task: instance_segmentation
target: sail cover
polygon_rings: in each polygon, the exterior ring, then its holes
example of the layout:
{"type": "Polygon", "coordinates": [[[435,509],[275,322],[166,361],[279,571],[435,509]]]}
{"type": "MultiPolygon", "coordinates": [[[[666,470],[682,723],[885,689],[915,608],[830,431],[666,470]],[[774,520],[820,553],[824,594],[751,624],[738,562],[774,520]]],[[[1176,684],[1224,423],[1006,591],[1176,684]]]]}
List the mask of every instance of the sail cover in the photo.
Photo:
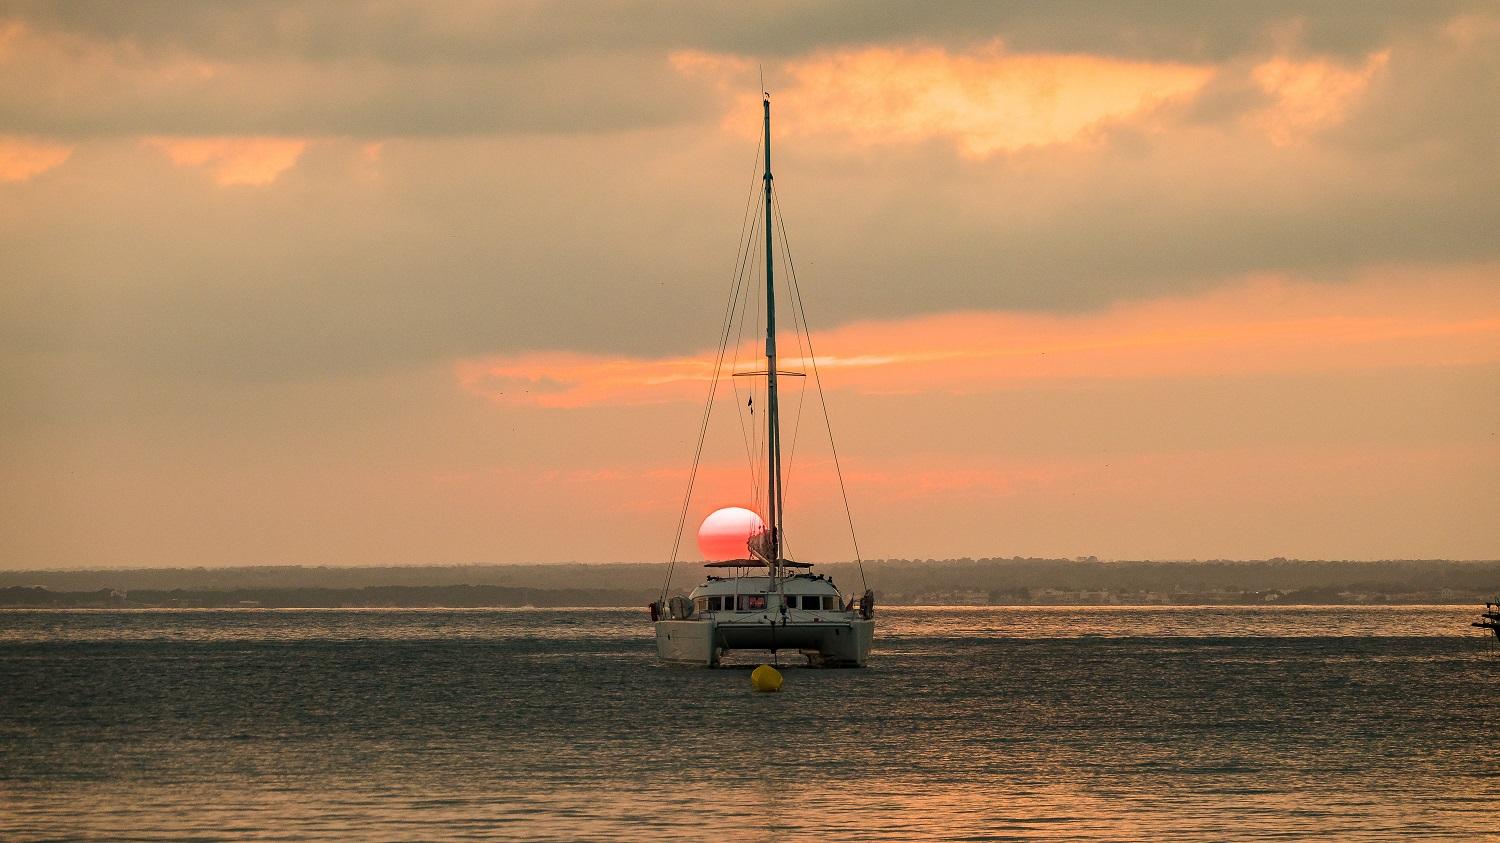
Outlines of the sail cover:
{"type": "Polygon", "coordinates": [[[751,535],[747,542],[748,549],[754,557],[767,563],[771,563],[774,552],[773,532],[769,529],[763,529],[751,535]]]}

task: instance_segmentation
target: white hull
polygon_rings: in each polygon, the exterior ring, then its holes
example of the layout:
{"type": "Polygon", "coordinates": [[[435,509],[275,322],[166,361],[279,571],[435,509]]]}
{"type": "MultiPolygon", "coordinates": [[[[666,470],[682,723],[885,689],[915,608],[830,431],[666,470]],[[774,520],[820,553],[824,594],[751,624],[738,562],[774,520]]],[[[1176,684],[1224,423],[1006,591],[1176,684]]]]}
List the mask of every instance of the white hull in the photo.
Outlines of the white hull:
{"type": "Polygon", "coordinates": [[[713,618],[698,618],[683,620],[662,620],[655,623],[658,656],[665,661],[705,666],[717,666],[725,652],[740,650],[779,651],[796,651],[806,656],[811,664],[818,666],[866,666],[873,638],[874,621],[858,618],[796,623],[770,623],[777,618],[766,616],[736,616],[734,620],[720,622],[713,618]]]}

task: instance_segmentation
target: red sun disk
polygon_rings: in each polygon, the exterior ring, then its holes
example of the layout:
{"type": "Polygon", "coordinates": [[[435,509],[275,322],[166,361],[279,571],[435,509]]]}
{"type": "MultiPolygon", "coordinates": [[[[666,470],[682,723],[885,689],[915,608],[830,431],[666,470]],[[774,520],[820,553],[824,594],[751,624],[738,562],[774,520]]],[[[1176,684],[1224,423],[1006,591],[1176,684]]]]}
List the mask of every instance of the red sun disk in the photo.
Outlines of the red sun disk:
{"type": "Polygon", "coordinates": [[[698,546],[705,560],[718,561],[747,558],[749,554],[747,543],[750,536],[763,528],[763,521],[757,513],[743,507],[725,507],[710,513],[703,521],[698,530],[698,546]]]}

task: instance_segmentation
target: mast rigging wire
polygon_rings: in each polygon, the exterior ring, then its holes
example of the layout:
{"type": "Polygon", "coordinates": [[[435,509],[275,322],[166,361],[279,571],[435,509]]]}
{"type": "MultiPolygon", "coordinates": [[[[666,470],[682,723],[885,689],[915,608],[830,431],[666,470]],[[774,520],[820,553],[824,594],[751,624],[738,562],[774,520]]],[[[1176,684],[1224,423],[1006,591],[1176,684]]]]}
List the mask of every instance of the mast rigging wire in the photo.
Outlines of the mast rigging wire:
{"type": "MultiPolygon", "coordinates": [[[[829,438],[831,452],[862,585],[867,592],[868,586],[863,566],[850,506],[840,464],[820,375],[810,333],[807,331],[808,354],[829,438]]],[[[781,232],[783,248],[790,271],[791,284],[798,311],[802,311],[801,320],[805,329],[807,322],[803,302],[783,218],[779,204],[779,196],[773,187],[772,196],[776,219],[781,232]]]]}
{"type": "MultiPolygon", "coordinates": [[[[741,290],[745,291],[745,303],[749,302],[748,278],[752,259],[750,255],[756,234],[761,228],[759,217],[765,201],[755,202],[755,168],[752,168],[752,182],[744,213],[729,300],[719,335],[719,341],[690,471],[671,551],[667,576],[660,594],[660,603],[665,604],[678,556],[718,384],[729,348],[731,331],[738,322],[731,368],[737,367],[748,307],[741,307],[741,290]],[[747,224],[751,230],[746,237],[747,224]]],[[[799,351],[810,364],[829,440],[830,449],[862,586],[867,591],[868,585],[836,444],[802,297],[779,200],[779,191],[772,185],[772,208],[782,244],[782,258],[795,306],[792,311],[793,325],[799,351]]],[[[739,407],[738,388],[734,387],[736,413],[749,455],[762,450],[755,441],[753,424],[746,427],[743,410],[739,407]]],[[[794,425],[790,456],[794,456],[800,428],[800,416],[806,400],[800,400],[794,425]]],[[[749,457],[753,484],[758,499],[760,486],[756,458],[749,457]]],[[[760,266],[755,279],[763,283],[765,268],[760,266]]],[[[761,149],[759,141],[754,159],[758,168],[761,149]]],[[[756,302],[756,324],[761,320],[758,296],[756,302]]],[[[775,230],[764,232],[768,239],[774,236],[775,230]]],[[[755,391],[753,386],[749,390],[752,402],[755,391]]]]}
{"type": "MultiPolygon", "coordinates": [[[[738,385],[732,381],[735,398],[736,417],[739,422],[751,476],[751,482],[755,500],[759,500],[760,480],[758,456],[759,450],[758,430],[753,423],[753,400],[756,395],[754,381],[747,389],[749,404],[741,406],[738,385]],[[752,422],[748,426],[745,417],[747,408],[752,422]]],[[[735,302],[740,317],[736,320],[738,327],[733,347],[733,356],[730,368],[732,374],[739,369],[739,357],[743,344],[743,335],[749,309],[751,286],[744,284],[745,297],[735,302]]],[[[757,202],[750,236],[744,239],[745,266],[750,266],[748,254],[760,229],[760,216],[761,204],[757,202]]]]}
{"type": "MultiPolygon", "coordinates": [[[[720,332],[716,358],[697,438],[688,481],[672,545],[667,576],[659,596],[659,604],[665,604],[679,552],[684,528],[704,444],[726,350],[736,304],[746,267],[740,258],[740,251],[737,247],[736,265],[729,300],[720,332]]],[[[740,236],[743,240],[755,192],[754,169],[752,169],[751,191],[747,198],[740,236]]],[[[757,164],[761,150],[758,142],[755,159],[757,164]]]]}

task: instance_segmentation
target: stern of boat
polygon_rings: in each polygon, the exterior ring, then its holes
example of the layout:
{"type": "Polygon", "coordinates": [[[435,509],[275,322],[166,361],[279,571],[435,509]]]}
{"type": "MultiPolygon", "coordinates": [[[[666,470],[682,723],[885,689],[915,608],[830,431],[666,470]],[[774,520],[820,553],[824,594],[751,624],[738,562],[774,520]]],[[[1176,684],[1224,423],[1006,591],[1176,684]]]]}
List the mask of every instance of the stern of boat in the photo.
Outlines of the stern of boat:
{"type": "Polygon", "coordinates": [[[715,638],[715,623],[706,619],[690,619],[686,620],[659,620],[655,625],[658,656],[665,661],[677,663],[712,667],[718,665],[718,651],[715,638]]]}
{"type": "Polygon", "coordinates": [[[800,653],[808,659],[809,667],[865,667],[872,647],[874,626],[874,620],[859,619],[849,622],[845,628],[838,630],[842,634],[822,637],[817,648],[800,649],[800,653]]]}

